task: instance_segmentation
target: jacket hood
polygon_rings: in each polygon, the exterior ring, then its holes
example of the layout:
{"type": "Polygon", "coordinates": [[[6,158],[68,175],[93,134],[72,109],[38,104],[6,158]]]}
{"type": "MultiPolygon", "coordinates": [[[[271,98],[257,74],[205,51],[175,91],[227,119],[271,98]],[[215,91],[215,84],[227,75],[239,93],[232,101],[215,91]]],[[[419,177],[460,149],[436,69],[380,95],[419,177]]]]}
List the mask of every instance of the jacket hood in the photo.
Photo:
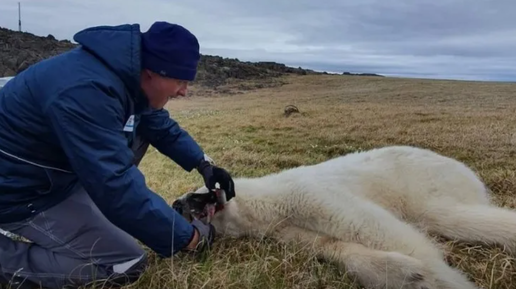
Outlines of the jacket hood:
{"type": "Polygon", "coordinates": [[[99,26],[87,28],[75,34],[73,39],[101,60],[120,77],[125,84],[136,99],[141,99],[142,91],[140,85],[141,61],[141,34],[139,24],[124,24],[116,26],[99,26]]]}

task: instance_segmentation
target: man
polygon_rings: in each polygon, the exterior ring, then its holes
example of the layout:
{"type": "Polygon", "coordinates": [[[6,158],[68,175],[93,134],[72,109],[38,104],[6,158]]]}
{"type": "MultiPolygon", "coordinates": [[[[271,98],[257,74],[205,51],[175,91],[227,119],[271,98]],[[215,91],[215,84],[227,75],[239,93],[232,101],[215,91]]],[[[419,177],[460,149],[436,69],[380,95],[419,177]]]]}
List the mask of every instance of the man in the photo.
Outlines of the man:
{"type": "Polygon", "coordinates": [[[227,171],[213,165],[197,143],[162,109],[170,97],[185,96],[188,82],[194,80],[200,55],[197,38],[182,26],[156,21],[147,32],[141,34],[139,25],[104,26],[88,28],[76,34],[73,39],[81,46],[68,52],[40,62],[26,69],[0,89],[0,228],[31,240],[33,244],[23,243],[0,235],[0,278],[22,288],[37,284],[47,288],[61,288],[65,286],[81,286],[93,282],[103,283],[108,278],[111,283],[122,285],[137,279],[146,265],[146,254],[133,237],[140,241],[162,257],[169,257],[179,251],[201,250],[213,242],[213,228],[198,221],[188,222],[146,186],[144,177],[136,167],[150,144],[188,171],[197,170],[202,176],[207,186],[213,189],[217,181],[228,194],[228,199],[234,195],[232,178],[227,171]]]}

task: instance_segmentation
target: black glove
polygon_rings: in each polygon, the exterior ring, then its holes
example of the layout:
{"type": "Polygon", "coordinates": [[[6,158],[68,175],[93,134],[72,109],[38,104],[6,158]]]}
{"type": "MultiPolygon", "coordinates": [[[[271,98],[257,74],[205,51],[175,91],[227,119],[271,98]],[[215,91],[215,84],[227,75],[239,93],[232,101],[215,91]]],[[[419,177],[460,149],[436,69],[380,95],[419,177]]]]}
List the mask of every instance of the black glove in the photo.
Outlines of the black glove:
{"type": "Polygon", "coordinates": [[[210,190],[216,189],[215,184],[218,182],[220,185],[220,189],[224,190],[226,194],[226,200],[228,201],[235,196],[234,183],[232,178],[230,174],[224,169],[213,165],[209,162],[203,159],[197,169],[202,176],[204,180],[206,187],[210,190]]]}

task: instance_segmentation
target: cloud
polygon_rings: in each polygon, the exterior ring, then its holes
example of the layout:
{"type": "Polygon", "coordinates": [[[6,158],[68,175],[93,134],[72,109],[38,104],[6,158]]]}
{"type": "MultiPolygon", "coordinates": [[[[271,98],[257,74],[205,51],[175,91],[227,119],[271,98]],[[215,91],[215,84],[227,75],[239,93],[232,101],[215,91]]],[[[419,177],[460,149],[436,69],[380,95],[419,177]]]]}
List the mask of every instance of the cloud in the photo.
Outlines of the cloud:
{"type": "MultiPolygon", "coordinates": [[[[173,3],[163,0],[112,0],[108,1],[94,0],[87,1],[69,0],[24,0],[22,4],[22,29],[38,35],[52,34],[59,39],[71,39],[74,33],[89,26],[128,23],[140,23],[145,31],[156,19],[183,24],[200,39],[202,53],[253,61],[274,61],[296,66],[339,73],[346,71],[361,73],[378,73],[397,76],[484,80],[514,81],[516,77],[516,67],[511,64],[516,62],[516,19],[512,15],[516,8],[516,2],[507,0],[488,1],[444,0],[440,1],[420,0],[416,1],[400,0],[325,0],[323,6],[312,0],[273,0],[251,1],[229,0],[193,0],[173,3]]],[[[2,0],[0,26],[17,29],[17,0],[2,0]]]]}

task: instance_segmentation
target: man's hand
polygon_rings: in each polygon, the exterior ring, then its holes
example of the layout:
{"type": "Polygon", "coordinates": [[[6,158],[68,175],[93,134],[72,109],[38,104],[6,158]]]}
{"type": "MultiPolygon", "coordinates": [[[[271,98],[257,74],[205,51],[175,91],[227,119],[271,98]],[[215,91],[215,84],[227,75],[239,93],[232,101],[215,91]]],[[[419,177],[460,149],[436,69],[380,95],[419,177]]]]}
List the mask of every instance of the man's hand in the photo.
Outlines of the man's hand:
{"type": "Polygon", "coordinates": [[[184,250],[188,252],[193,252],[194,254],[198,254],[203,252],[208,249],[212,246],[215,239],[216,232],[214,226],[210,224],[206,224],[199,220],[195,218],[191,223],[194,227],[194,236],[191,241],[189,245],[184,250]]]}
{"type": "Polygon", "coordinates": [[[226,200],[228,201],[235,196],[234,183],[232,178],[230,174],[225,169],[218,167],[207,161],[203,159],[197,169],[202,176],[204,180],[206,187],[211,191],[216,189],[215,184],[218,183],[220,184],[220,189],[224,190],[226,194],[226,200]]]}

